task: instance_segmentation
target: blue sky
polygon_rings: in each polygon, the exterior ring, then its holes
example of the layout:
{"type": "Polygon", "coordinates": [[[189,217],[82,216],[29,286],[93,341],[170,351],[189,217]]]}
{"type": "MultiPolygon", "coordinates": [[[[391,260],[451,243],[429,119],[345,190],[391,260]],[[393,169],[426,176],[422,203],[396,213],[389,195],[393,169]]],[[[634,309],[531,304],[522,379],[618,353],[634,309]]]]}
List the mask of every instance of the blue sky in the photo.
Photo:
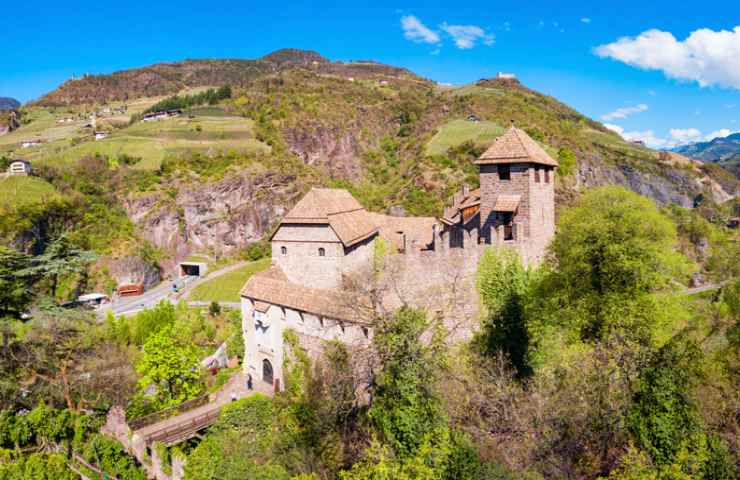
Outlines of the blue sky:
{"type": "Polygon", "coordinates": [[[609,4],[562,1],[556,2],[467,1],[451,2],[327,2],[310,5],[279,2],[180,2],[153,1],[145,3],[97,1],[9,2],[3,8],[2,37],[5,43],[0,51],[0,96],[12,96],[24,101],[36,98],[71,76],[86,73],[104,73],[158,62],[194,58],[254,58],[283,47],[312,49],[333,60],[371,59],[408,68],[438,82],[460,84],[495,75],[497,71],[515,72],[525,85],[560,99],[592,118],[608,123],[628,137],[645,139],[654,146],[665,147],[740,130],[740,27],[740,2],[712,3],[661,1],[622,1],[609,4]]]}

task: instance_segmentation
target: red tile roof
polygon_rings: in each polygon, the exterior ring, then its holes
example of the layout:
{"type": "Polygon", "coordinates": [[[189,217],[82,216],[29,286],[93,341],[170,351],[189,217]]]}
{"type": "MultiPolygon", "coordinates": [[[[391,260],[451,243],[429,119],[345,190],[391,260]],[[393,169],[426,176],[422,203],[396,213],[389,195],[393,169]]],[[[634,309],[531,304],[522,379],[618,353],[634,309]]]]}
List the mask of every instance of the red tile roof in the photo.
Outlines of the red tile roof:
{"type": "Polygon", "coordinates": [[[541,164],[549,166],[557,167],[558,163],[553,159],[524,131],[515,127],[511,127],[506,133],[496,139],[492,145],[487,149],[475,163],[478,164],[503,164],[529,162],[541,164]]]}

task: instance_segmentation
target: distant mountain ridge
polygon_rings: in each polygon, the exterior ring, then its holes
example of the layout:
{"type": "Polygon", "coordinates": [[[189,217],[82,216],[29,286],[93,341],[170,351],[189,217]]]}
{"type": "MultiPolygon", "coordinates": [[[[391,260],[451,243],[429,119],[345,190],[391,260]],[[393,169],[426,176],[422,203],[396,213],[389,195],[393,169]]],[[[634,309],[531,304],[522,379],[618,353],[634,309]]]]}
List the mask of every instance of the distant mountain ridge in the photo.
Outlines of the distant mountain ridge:
{"type": "Polygon", "coordinates": [[[0,97],[0,110],[12,110],[17,109],[22,105],[19,101],[13,98],[9,97],[0,97]]]}
{"type": "Polygon", "coordinates": [[[257,59],[192,59],[175,62],[168,62],[101,75],[87,75],[65,81],[61,86],[43,96],[34,103],[41,106],[63,106],[81,104],[100,104],[112,101],[126,101],[130,99],[174,94],[185,88],[191,87],[228,85],[244,87],[263,76],[293,69],[305,69],[316,73],[356,78],[403,77],[425,81],[407,69],[371,62],[332,62],[314,51],[288,48],[278,50],[257,59]]]}
{"type": "Polygon", "coordinates": [[[689,157],[707,162],[716,163],[730,171],[740,179],[740,132],[724,137],[719,137],[707,142],[700,142],[679,147],[673,150],[676,152],[689,157]]]}

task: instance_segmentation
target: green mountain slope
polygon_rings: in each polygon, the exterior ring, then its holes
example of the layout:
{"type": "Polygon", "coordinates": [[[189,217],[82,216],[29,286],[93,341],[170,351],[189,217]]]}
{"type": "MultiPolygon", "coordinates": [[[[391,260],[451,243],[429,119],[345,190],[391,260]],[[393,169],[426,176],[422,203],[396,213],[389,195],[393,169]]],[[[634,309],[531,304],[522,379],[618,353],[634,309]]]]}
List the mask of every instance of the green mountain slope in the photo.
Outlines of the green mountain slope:
{"type": "MultiPolygon", "coordinates": [[[[691,208],[699,197],[706,202],[722,202],[737,191],[738,182],[723,177],[717,184],[717,171],[689,163],[677,163],[655,151],[628,143],[601,125],[555,99],[532,90],[518,82],[492,79],[452,88],[443,87],[403,69],[367,61],[345,63],[331,62],[313,52],[282,50],[256,60],[202,60],[171,63],[69,81],[24,110],[24,126],[0,138],[0,155],[24,156],[40,167],[36,170],[81,212],[87,202],[98,206],[94,213],[80,216],[78,232],[96,232],[90,246],[112,256],[146,256],[145,240],[160,251],[159,262],[166,270],[188,253],[201,251],[219,255],[232,253],[263,237],[286,210],[312,185],[347,187],[368,209],[383,211],[400,206],[413,215],[439,215],[445,203],[463,183],[476,184],[477,175],[473,160],[512,122],[524,129],[562,164],[556,185],[558,205],[569,203],[584,187],[615,183],[624,185],[663,204],[673,203],[691,208]],[[171,93],[193,92],[217,85],[231,85],[232,96],[215,105],[196,107],[178,118],[149,123],[138,121],[138,115],[171,93]],[[125,113],[102,114],[96,119],[111,135],[96,142],[85,125],[90,112],[120,111],[125,104],[125,113]],[[44,143],[26,150],[19,147],[26,137],[39,138],[44,143]],[[122,225],[121,234],[109,225],[122,225]]],[[[33,240],[33,235],[0,231],[0,236],[33,240]]],[[[9,228],[22,223],[7,221],[9,228]]],[[[37,211],[41,223],[45,214],[37,211]]]]}

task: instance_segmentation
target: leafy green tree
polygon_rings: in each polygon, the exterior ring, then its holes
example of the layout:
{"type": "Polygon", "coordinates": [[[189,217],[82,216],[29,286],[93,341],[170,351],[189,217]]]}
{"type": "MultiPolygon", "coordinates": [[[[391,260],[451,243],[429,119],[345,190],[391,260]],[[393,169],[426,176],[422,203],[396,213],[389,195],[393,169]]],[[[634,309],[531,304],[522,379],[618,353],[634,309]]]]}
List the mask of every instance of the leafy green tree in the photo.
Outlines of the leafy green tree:
{"type": "Polygon", "coordinates": [[[193,398],[203,391],[203,385],[200,378],[198,350],[192,345],[177,342],[172,328],[168,326],[149,336],[144,345],[141,359],[136,367],[137,372],[142,376],[138,384],[144,389],[153,384],[157,389],[157,404],[162,407],[178,404],[186,400],[193,398]]]}
{"type": "Polygon", "coordinates": [[[55,297],[60,277],[67,275],[84,272],[89,264],[93,262],[98,257],[92,252],[83,250],[76,247],[70,242],[66,236],[61,236],[50,244],[41,255],[32,258],[30,267],[22,271],[22,274],[44,279],[48,279],[51,283],[50,290],[52,297],[55,297]]]}
{"type": "Polygon", "coordinates": [[[665,465],[673,463],[681,449],[687,447],[687,442],[693,442],[702,431],[696,405],[690,398],[690,391],[699,379],[699,367],[702,356],[700,349],[693,341],[680,336],[673,339],[654,353],[647,366],[640,374],[638,388],[634,395],[633,402],[628,418],[628,425],[639,446],[647,452],[656,464],[665,465]]]}
{"type": "Polygon", "coordinates": [[[519,377],[528,376],[531,372],[529,361],[529,347],[530,341],[524,309],[531,274],[524,268],[515,252],[508,250],[501,252],[488,248],[479,262],[477,274],[477,286],[482,303],[486,310],[481,333],[476,339],[482,351],[492,357],[499,351],[504,352],[515,368],[519,377]]]}
{"type": "Polygon", "coordinates": [[[278,413],[271,398],[258,394],[238,401],[225,406],[217,423],[212,427],[209,435],[189,455],[185,469],[187,478],[195,480],[215,480],[268,479],[287,480],[290,476],[283,467],[276,463],[290,454],[283,450],[280,455],[273,455],[273,443],[280,433],[277,428],[277,417],[278,413]]]}
{"type": "Polygon", "coordinates": [[[563,147],[558,150],[558,161],[559,165],[557,170],[559,175],[564,176],[569,176],[573,174],[577,166],[577,160],[576,156],[573,151],[565,147],[563,147]]]}
{"type": "Polygon", "coordinates": [[[429,346],[421,338],[429,326],[425,312],[407,307],[403,307],[397,311],[393,318],[379,323],[374,338],[374,345],[383,366],[377,378],[372,403],[368,415],[381,433],[383,438],[400,457],[412,456],[426,436],[444,424],[444,416],[439,402],[432,389],[437,380],[443,359],[443,345],[440,338],[435,338],[429,346]]]}
{"type": "Polygon", "coordinates": [[[33,299],[33,295],[28,277],[21,274],[29,265],[30,260],[29,257],[12,249],[0,245],[0,318],[7,316],[17,318],[27,307],[33,299]]]}
{"type": "Polygon", "coordinates": [[[547,323],[565,327],[584,340],[599,339],[616,332],[643,343],[650,341],[657,327],[675,318],[679,311],[671,292],[671,282],[687,274],[688,265],[684,257],[676,251],[676,227],[657,208],[651,201],[621,187],[610,186],[594,189],[584,194],[575,206],[564,211],[560,219],[557,232],[550,246],[549,271],[543,278],[532,297],[533,307],[528,316],[542,325],[547,323]]]}

